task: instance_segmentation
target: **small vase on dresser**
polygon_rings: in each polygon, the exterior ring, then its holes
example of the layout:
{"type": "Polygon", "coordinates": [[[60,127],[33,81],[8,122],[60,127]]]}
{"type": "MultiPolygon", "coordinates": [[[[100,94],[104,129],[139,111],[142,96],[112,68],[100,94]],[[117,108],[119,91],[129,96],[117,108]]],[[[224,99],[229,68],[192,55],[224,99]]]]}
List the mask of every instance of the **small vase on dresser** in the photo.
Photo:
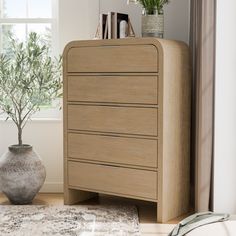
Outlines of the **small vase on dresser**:
{"type": "Polygon", "coordinates": [[[156,9],[153,14],[148,14],[144,8],[142,18],[142,37],[154,37],[163,38],[164,36],[164,14],[163,10],[159,11],[159,13],[156,9]]]}
{"type": "Polygon", "coordinates": [[[142,37],[151,37],[164,38],[164,6],[170,2],[169,0],[154,0],[156,1],[150,0],[127,0],[127,4],[134,3],[139,5],[143,8],[142,13],[142,37]]]}

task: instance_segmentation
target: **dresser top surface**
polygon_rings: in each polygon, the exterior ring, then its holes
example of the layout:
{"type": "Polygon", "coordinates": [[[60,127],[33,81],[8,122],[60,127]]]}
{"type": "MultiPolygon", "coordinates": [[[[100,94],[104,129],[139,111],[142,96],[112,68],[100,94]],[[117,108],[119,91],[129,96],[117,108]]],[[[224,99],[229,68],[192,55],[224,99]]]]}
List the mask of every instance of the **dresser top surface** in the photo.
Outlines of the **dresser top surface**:
{"type": "Polygon", "coordinates": [[[155,38],[148,37],[150,38],[133,38],[119,39],[99,40],[82,40],[72,41],[67,44],[64,50],[64,55],[66,55],[68,51],[72,48],[83,47],[96,47],[111,46],[115,46],[136,45],[152,45],[156,46],[158,50],[160,50],[167,46],[175,47],[179,47],[183,50],[188,50],[188,46],[183,42],[178,41],[155,38]]]}

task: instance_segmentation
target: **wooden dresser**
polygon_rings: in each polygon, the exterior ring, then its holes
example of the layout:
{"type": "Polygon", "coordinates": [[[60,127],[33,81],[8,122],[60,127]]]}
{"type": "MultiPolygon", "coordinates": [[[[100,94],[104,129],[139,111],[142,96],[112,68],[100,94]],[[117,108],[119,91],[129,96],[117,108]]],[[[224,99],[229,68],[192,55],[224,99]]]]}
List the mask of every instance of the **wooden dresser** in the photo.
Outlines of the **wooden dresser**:
{"type": "Polygon", "coordinates": [[[189,208],[189,167],[190,145],[190,90],[191,86],[188,48],[184,43],[150,38],[140,39],[105,40],[93,41],[75,41],[68,44],[64,52],[64,164],[65,168],[64,181],[65,204],[72,204],[89,198],[98,193],[102,193],[149,201],[157,203],[157,216],[158,222],[165,222],[187,212],[189,208]]]}

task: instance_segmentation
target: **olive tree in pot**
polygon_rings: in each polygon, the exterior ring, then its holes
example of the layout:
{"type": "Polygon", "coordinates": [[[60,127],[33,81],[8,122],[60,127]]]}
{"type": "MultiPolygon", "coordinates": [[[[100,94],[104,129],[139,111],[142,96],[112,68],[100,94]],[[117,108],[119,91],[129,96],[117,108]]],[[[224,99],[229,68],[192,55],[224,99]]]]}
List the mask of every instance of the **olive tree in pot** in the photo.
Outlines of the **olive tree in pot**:
{"type": "Polygon", "coordinates": [[[52,58],[50,52],[49,46],[45,44],[42,38],[37,34],[32,32],[25,43],[19,42],[10,35],[11,49],[6,53],[0,54],[0,110],[6,114],[7,118],[12,120],[16,126],[18,131],[18,144],[10,146],[7,151],[0,159],[0,190],[7,196],[11,203],[16,204],[27,204],[31,203],[33,199],[43,185],[46,176],[46,172],[41,160],[37,154],[33,151],[32,146],[23,143],[22,138],[22,132],[25,126],[34,113],[40,110],[41,104],[49,104],[54,100],[60,96],[62,86],[61,65],[61,58],[52,58]]]}

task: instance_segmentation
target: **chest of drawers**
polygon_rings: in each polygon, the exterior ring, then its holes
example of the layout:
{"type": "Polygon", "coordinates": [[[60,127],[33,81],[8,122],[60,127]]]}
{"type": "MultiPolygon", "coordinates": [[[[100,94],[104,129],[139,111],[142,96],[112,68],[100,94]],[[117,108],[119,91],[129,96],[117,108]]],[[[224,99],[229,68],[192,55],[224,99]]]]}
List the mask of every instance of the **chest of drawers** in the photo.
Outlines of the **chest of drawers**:
{"type": "Polygon", "coordinates": [[[178,216],[188,211],[189,203],[189,171],[190,139],[190,91],[191,86],[189,62],[189,52],[186,45],[179,42],[146,38],[141,39],[106,40],[92,41],[77,41],[69,43],[65,49],[63,57],[64,84],[64,190],[65,204],[72,204],[89,198],[98,193],[102,193],[149,201],[157,203],[157,218],[159,222],[165,222],[178,216]]]}

